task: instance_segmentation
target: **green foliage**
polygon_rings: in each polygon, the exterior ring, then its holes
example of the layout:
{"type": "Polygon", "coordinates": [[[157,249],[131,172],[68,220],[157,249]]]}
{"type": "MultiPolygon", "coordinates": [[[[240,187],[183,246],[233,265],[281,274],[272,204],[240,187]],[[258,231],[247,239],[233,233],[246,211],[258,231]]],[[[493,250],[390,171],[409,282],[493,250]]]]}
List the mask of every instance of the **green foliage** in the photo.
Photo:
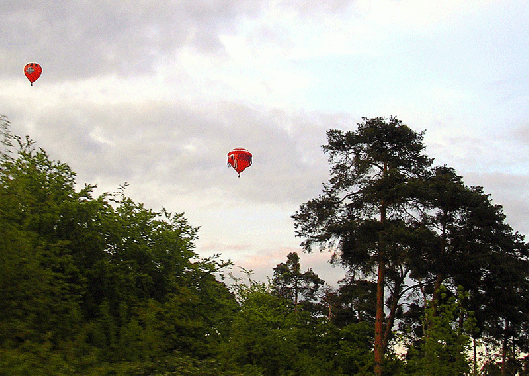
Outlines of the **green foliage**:
{"type": "Polygon", "coordinates": [[[241,310],[234,316],[233,324],[226,350],[226,356],[233,362],[237,364],[250,364],[262,370],[264,375],[279,375],[298,367],[290,363],[296,351],[296,336],[297,316],[290,307],[289,302],[280,297],[273,296],[268,288],[263,284],[253,282],[248,286],[240,284],[236,286],[238,299],[241,303],[241,310]]]}
{"type": "Polygon", "coordinates": [[[387,119],[378,117],[370,119],[364,118],[355,131],[328,130],[327,135],[328,143],[322,147],[329,157],[330,177],[320,196],[301,205],[299,210],[292,216],[295,222],[296,235],[304,238],[302,245],[309,253],[315,244],[337,253],[336,259],[362,280],[376,278],[375,332],[374,351],[375,364],[374,370],[377,375],[382,375],[382,366],[401,297],[401,291],[408,272],[405,260],[416,251],[414,216],[409,213],[414,209],[413,191],[410,183],[425,176],[432,161],[424,154],[423,133],[416,133],[395,117],[387,119]],[[393,290],[387,302],[384,294],[388,286],[393,290]],[[386,302],[390,313],[385,315],[386,302]]]}
{"type": "Polygon", "coordinates": [[[299,305],[303,309],[317,314],[321,312],[321,306],[318,301],[318,295],[325,282],[315,273],[310,269],[303,273],[301,271],[301,267],[298,254],[294,252],[287,254],[287,259],[286,263],[280,263],[274,269],[274,274],[272,282],[272,293],[289,300],[294,304],[294,309],[297,310],[299,305]]]}
{"type": "MultiPolygon", "coordinates": [[[[432,160],[424,154],[423,133],[415,133],[396,118],[364,118],[354,131],[328,130],[327,135],[328,143],[323,148],[329,157],[330,178],[321,195],[302,204],[294,216],[296,234],[304,239],[301,245],[309,252],[317,245],[334,253],[333,260],[348,267],[352,277],[347,283],[352,291],[360,284],[376,283],[376,288],[362,298],[358,292],[352,300],[358,309],[356,316],[370,321],[370,313],[361,302],[375,301],[375,371],[380,376],[384,353],[388,348],[396,322],[402,330],[422,336],[419,316],[425,311],[421,303],[431,298],[434,306],[439,302],[438,289],[443,283],[455,294],[459,284],[470,294],[465,304],[476,313],[476,325],[480,335],[489,335],[504,347],[510,342],[522,349],[529,349],[527,332],[528,310],[528,273],[529,245],[506,224],[501,206],[494,205],[481,187],[467,187],[453,169],[446,166],[432,167],[432,160]]],[[[355,314],[339,308],[335,318],[354,323],[355,314]]]]}
{"type": "MultiPolygon", "coordinates": [[[[0,116],[0,290],[0,375],[301,375],[372,375],[375,316],[377,284],[372,277],[379,261],[385,261],[385,341],[397,334],[410,340],[406,362],[393,355],[390,345],[386,349],[383,375],[450,375],[468,372],[466,352],[469,333],[501,345],[507,360],[504,369],[526,371],[528,365],[514,358],[528,347],[528,244],[505,223],[501,207],[495,206],[479,187],[465,187],[453,170],[443,167],[424,172],[430,160],[422,154],[422,134],[416,134],[396,119],[366,119],[357,132],[329,131],[327,148],[332,164],[332,177],[322,196],[303,205],[295,216],[298,234],[306,236],[305,247],[317,244],[339,250],[334,259],[352,268],[337,291],[322,290],[323,281],[311,270],[301,274],[299,258],[294,252],[275,268],[271,284],[237,281],[229,288],[218,277],[232,263],[219,260],[219,256],[202,259],[193,251],[198,229],[188,224],[183,213],[155,212],[125,196],[126,183],[116,193],[93,196],[95,185],[76,189],[75,174],[68,165],[52,159],[29,139],[11,135],[7,118],[0,116]],[[435,285],[447,285],[443,293],[436,293],[435,285]],[[392,332],[394,319],[400,324],[398,333],[392,332]],[[408,310],[397,304],[407,298],[408,310]],[[465,287],[465,295],[455,289],[458,285],[465,287]]],[[[491,375],[502,367],[490,360],[486,366],[491,375]]]]}
{"type": "Polygon", "coordinates": [[[344,374],[353,375],[369,374],[373,366],[373,355],[371,350],[374,338],[373,337],[374,333],[372,324],[367,322],[354,323],[349,324],[339,330],[339,338],[337,338],[337,347],[336,358],[337,366],[342,370],[344,374]]]}
{"type": "Polygon", "coordinates": [[[2,295],[0,302],[0,368],[10,375],[132,374],[137,374],[175,369],[176,352],[186,365],[188,357],[201,364],[204,358],[215,359],[220,341],[218,333],[226,334],[230,316],[236,308],[236,302],[226,286],[216,280],[215,275],[227,264],[213,259],[200,260],[192,249],[197,230],[189,225],[183,215],[149,210],[124,195],[124,187],[116,194],[104,194],[96,198],[91,195],[95,186],[86,186],[79,191],[75,191],[75,175],[66,164],[51,160],[44,150],[36,148],[30,139],[10,136],[7,125],[1,132],[6,140],[0,167],[0,288],[2,295]],[[164,365],[157,363],[160,359],[166,359],[164,365]]]}
{"type": "Polygon", "coordinates": [[[408,350],[409,359],[407,363],[410,375],[423,375],[442,376],[463,375],[468,373],[470,369],[469,362],[467,358],[470,342],[470,338],[475,326],[475,320],[472,314],[463,309],[463,301],[469,296],[462,289],[458,289],[458,296],[448,296],[446,288],[442,286],[440,295],[443,303],[435,305],[431,301],[423,319],[424,335],[417,344],[408,350]]]}
{"type": "Polygon", "coordinates": [[[247,284],[237,283],[234,288],[242,309],[234,317],[231,335],[226,345],[224,356],[228,362],[239,366],[250,365],[259,370],[264,375],[342,375],[365,374],[366,370],[372,366],[372,352],[373,330],[371,325],[364,322],[351,324],[340,329],[325,317],[316,317],[308,311],[295,310],[292,300],[273,293],[275,286],[251,281],[247,284]]]}

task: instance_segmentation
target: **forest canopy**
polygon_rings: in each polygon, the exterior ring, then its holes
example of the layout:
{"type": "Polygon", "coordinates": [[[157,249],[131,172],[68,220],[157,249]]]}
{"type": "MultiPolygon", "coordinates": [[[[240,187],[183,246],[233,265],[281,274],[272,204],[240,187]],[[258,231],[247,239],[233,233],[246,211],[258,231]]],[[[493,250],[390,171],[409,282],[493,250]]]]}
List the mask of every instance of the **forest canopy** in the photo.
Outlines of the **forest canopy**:
{"type": "Polygon", "coordinates": [[[307,252],[315,245],[335,251],[335,261],[347,269],[347,277],[331,289],[312,269],[303,270],[301,257],[293,251],[270,272],[274,274],[267,282],[239,279],[225,280],[232,264],[217,257],[201,258],[194,250],[199,228],[191,226],[183,213],[149,209],[126,196],[126,183],[115,192],[95,196],[95,184],[77,188],[75,174],[67,164],[54,160],[30,138],[11,134],[7,117],[0,118],[2,148],[0,162],[0,375],[374,375],[528,374],[527,363],[522,354],[528,350],[528,244],[506,222],[501,206],[494,205],[482,187],[468,187],[452,168],[434,165],[423,153],[422,138],[396,119],[366,119],[355,132],[329,131],[325,150],[330,156],[331,177],[321,196],[303,204],[293,217],[307,252]],[[493,350],[496,355],[477,361],[470,355],[476,344],[493,350]],[[381,266],[385,275],[377,279],[381,266]]]}

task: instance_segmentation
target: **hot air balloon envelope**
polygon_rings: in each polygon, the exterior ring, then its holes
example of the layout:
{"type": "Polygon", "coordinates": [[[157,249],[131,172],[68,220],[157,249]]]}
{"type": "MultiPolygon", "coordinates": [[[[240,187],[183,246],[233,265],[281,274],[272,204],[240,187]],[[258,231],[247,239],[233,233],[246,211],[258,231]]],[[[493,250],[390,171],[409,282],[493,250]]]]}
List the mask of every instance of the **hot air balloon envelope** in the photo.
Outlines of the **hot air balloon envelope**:
{"type": "Polygon", "coordinates": [[[40,65],[36,63],[28,63],[24,68],[24,72],[29,81],[31,82],[31,86],[33,86],[33,84],[40,76],[42,72],[42,69],[40,65]]]}
{"type": "Polygon", "coordinates": [[[244,148],[235,148],[228,153],[228,165],[230,165],[237,171],[239,178],[241,172],[252,164],[252,154],[244,148]]]}

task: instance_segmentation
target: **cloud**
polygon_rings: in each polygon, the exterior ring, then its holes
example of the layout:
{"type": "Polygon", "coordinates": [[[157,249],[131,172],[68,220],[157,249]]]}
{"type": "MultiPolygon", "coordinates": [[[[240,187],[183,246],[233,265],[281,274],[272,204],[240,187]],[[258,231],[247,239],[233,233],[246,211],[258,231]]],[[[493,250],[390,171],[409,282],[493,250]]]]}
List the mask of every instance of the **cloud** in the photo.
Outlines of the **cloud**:
{"type": "Polygon", "coordinates": [[[243,173],[244,184],[237,199],[250,202],[299,202],[317,189],[325,178],[327,165],[320,147],[325,141],[325,130],[333,125],[335,118],[308,114],[294,114],[277,109],[268,111],[230,102],[145,101],[102,104],[98,101],[79,102],[74,93],[73,100],[63,99],[59,93],[57,98],[49,97],[46,106],[36,106],[29,115],[24,104],[14,108],[13,123],[26,123],[26,128],[20,133],[28,133],[53,155],[70,163],[82,179],[98,184],[98,179],[134,183],[148,190],[150,185],[169,185],[180,191],[203,197],[218,189],[228,192],[236,174],[226,168],[226,155],[233,147],[245,147],[254,154],[254,164],[243,173]]]}
{"type": "Polygon", "coordinates": [[[8,61],[7,69],[16,69],[22,60],[39,60],[45,72],[53,81],[59,78],[74,79],[116,72],[123,76],[153,71],[155,62],[159,60],[169,60],[177,49],[190,44],[205,53],[217,54],[222,52],[222,46],[219,42],[218,33],[229,25],[233,18],[241,14],[254,12],[259,6],[259,2],[245,1],[199,1],[185,2],[165,0],[156,2],[115,2],[106,0],[97,2],[59,1],[53,3],[20,1],[6,4],[0,9],[0,30],[2,35],[10,35],[0,42],[0,51],[13,56],[8,61]]]}
{"type": "Polygon", "coordinates": [[[289,253],[294,252],[298,254],[300,258],[301,273],[303,273],[310,269],[326,282],[330,286],[337,287],[337,282],[345,277],[346,271],[342,266],[337,266],[329,264],[330,256],[328,252],[303,253],[300,248],[292,247],[279,247],[275,249],[264,249],[257,253],[251,253],[245,254],[241,257],[236,257],[232,260],[234,264],[230,271],[236,278],[242,278],[242,282],[247,282],[245,271],[250,273],[251,280],[264,281],[273,280],[273,270],[278,264],[286,262],[289,253]]]}
{"type": "Polygon", "coordinates": [[[251,265],[272,269],[252,256],[268,255],[274,265],[287,258],[275,252],[299,249],[290,218],[300,204],[318,195],[328,176],[327,159],[320,146],[326,142],[325,131],[330,128],[355,129],[362,116],[396,116],[416,131],[427,130],[425,138],[429,156],[456,169],[468,183],[481,185],[505,206],[508,221],[525,229],[527,206],[524,202],[528,136],[526,36],[528,32],[526,0],[447,1],[433,4],[414,0],[331,0],[327,2],[247,0],[223,0],[132,2],[24,1],[0,3],[0,114],[7,115],[16,134],[28,134],[53,157],[69,164],[77,174],[79,183],[99,184],[98,191],[115,191],[119,185],[128,182],[127,194],[155,210],[165,207],[170,211],[185,211],[192,225],[201,226],[197,248],[202,252],[221,252],[251,265]],[[245,147],[253,153],[255,163],[238,177],[226,164],[226,153],[234,147],[245,147]],[[37,61],[44,67],[41,77],[32,88],[21,72],[27,61],[37,61]]]}
{"type": "Polygon", "coordinates": [[[525,122],[527,123],[520,126],[516,129],[513,131],[512,136],[516,141],[520,142],[521,146],[528,147],[529,145],[529,119],[525,122]]]}
{"type": "Polygon", "coordinates": [[[529,198],[526,188],[529,184],[529,177],[526,175],[502,173],[501,172],[493,173],[482,172],[478,173],[474,172],[469,172],[465,174],[465,183],[471,185],[483,186],[485,193],[489,193],[494,204],[498,204],[503,206],[503,210],[507,217],[506,221],[514,230],[524,234],[529,234],[529,213],[527,210],[527,202],[529,198]]]}

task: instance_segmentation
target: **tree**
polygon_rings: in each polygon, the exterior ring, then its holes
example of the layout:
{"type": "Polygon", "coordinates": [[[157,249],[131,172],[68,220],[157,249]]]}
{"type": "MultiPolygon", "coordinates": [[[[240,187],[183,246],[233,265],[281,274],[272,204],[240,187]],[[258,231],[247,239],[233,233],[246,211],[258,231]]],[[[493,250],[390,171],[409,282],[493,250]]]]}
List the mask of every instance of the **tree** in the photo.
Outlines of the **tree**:
{"type": "Polygon", "coordinates": [[[4,319],[18,317],[26,324],[33,320],[31,332],[38,327],[41,331],[50,330],[67,333],[65,317],[60,312],[75,312],[81,286],[69,283],[79,276],[78,271],[67,251],[67,241],[56,236],[56,228],[66,207],[73,201],[80,199],[86,192],[75,193],[73,186],[73,174],[67,165],[51,161],[43,150],[34,150],[31,141],[18,138],[19,155],[17,159],[5,158],[0,165],[0,220],[2,233],[0,247],[3,268],[0,282],[5,283],[2,290],[7,294],[2,300],[4,319]],[[22,305],[28,310],[25,314],[10,304],[22,305]]]}
{"type": "Polygon", "coordinates": [[[529,262],[528,258],[529,246],[521,240],[520,235],[507,232],[502,234],[503,241],[497,243],[493,250],[486,255],[482,263],[483,271],[478,281],[473,284],[469,301],[469,306],[475,309],[480,331],[486,341],[501,349],[501,375],[512,374],[508,369],[519,363],[519,354],[527,351],[529,346],[527,321],[529,321],[529,262]]]}
{"type": "Polygon", "coordinates": [[[67,165],[49,159],[44,150],[34,148],[33,142],[28,138],[10,136],[4,144],[0,166],[0,287],[3,296],[0,302],[0,345],[3,363],[0,368],[9,369],[15,374],[25,368],[38,369],[47,367],[47,372],[59,374],[66,365],[64,359],[53,352],[67,348],[67,343],[75,336],[81,326],[80,297],[87,287],[69,250],[68,241],[57,235],[57,228],[71,204],[86,199],[86,190],[74,191],[74,174],[67,165]]]}
{"type": "Polygon", "coordinates": [[[286,263],[280,263],[273,269],[272,292],[277,295],[282,297],[292,302],[294,306],[296,312],[300,303],[304,308],[308,309],[317,302],[317,293],[325,282],[315,273],[310,269],[301,274],[301,268],[298,253],[292,252],[287,255],[287,259],[286,263]]]}
{"type": "Polygon", "coordinates": [[[387,285],[386,278],[392,278],[393,301],[398,300],[405,273],[399,267],[413,245],[407,238],[410,231],[407,225],[406,207],[412,200],[407,183],[422,176],[431,164],[431,160],[424,155],[423,133],[416,133],[395,117],[387,119],[380,118],[364,119],[356,131],[329,130],[327,134],[328,142],[323,148],[328,155],[331,168],[331,176],[328,184],[324,184],[322,195],[303,204],[293,217],[295,221],[296,235],[306,239],[301,243],[308,252],[314,244],[337,251],[340,261],[350,268],[361,268],[366,275],[376,274],[377,282],[374,350],[375,356],[375,374],[382,375],[384,353],[387,347],[395,310],[386,319],[384,313],[384,290],[387,285]]]}
{"type": "Polygon", "coordinates": [[[455,294],[458,286],[462,286],[468,293],[467,308],[476,313],[477,325],[481,333],[491,333],[505,344],[503,333],[522,333],[521,324],[527,320],[527,303],[528,247],[520,234],[514,232],[506,222],[501,206],[493,204],[489,195],[485,194],[481,186],[467,187],[451,167],[442,166],[434,168],[427,178],[415,184],[416,207],[419,213],[418,224],[422,229],[423,235],[421,239],[423,245],[418,252],[408,259],[411,271],[410,278],[415,279],[421,287],[424,302],[430,299],[426,295],[431,294],[432,308],[435,313],[440,291],[440,287],[443,283],[455,294]]]}
{"type": "Polygon", "coordinates": [[[341,281],[335,297],[332,318],[333,323],[339,327],[344,327],[345,325],[362,322],[374,325],[376,312],[376,283],[366,279],[356,278],[353,274],[341,281]]]}
{"type": "Polygon", "coordinates": [[[230,363],[253,370],[263,375],[339,375],[364,374],[373,362],[369,345],[373,338],[373,328],[365,322],[349,324],[339,328],[325,317],[315,316],[304,310],[293,311],[291,299],[276,295],[273,285],[251,281],[246,285],[238,281],[234,286],[235,294],[240,304],[240,310],[235,314],[230,339],[225,346],[225,357],[230,363]]]}
{"type": "Polygon", "coordinates": [[[121,374],[153,374],[177,369],[185,374],[224,374],[215,370],[221,342],[228,336],[236,302],[226,285],[214,277],[228,264],[215,258],[202,259],[193,251],[197,228],[190,226],[182,213],[154,212],[124,195],[125,186],[116,194],[104,194],[96,198],[91,195],[95,186],[87,185],[76,192],[75,174],[67,164],[52,160],[44,150],[36,147],[31,139],[10,135],[7,121],[2,118],[0,123],[4,146],[0,155],[0,292],[0,368],[11,375],[121,374]]]}
{"type": "Polygon", "coordinates": [[[445,287],[441,285],[438,296],[442,301],[437,301],[434,308],[433,300],[429,302],[429,306],[426,310],[423,319],[424,336],[408,349],[407,355],[408,359],[407,366],[410,375],[416,375],[447,376],[468,374],[470,369],[467,355],[470,342],[470,336],[474,323],[473,316],[468,313],[462,305],[466,295],[461,287],[456,295],[450,295],[445,287]]]}

